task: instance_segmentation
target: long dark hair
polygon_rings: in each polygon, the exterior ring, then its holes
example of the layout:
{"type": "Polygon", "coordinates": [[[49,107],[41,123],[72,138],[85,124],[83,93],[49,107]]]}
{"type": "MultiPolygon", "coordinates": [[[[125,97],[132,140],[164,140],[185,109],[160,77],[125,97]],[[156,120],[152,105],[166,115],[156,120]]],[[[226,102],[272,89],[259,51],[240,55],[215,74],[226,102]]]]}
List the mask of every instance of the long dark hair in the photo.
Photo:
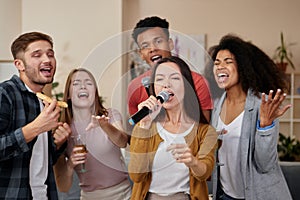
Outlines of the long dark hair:
{"type": "Polygon", "coordinates": [[[243,91],[246,93],[249,88],[251,88],[256,96],[261,92],[269,93],[269,90],[273,90],[275,91],[280,88],[285,92],[287,92],[288,88],[285,74],[279,70],[275,63],[272,60],[272,59],[256,46],[250,42],[246,42],[237,36],[230,34],[223,36],[222,38],[217,46],[213,47],[212,58],[215,61],[218,52],[222,50],[227,50],[234,55],[237,63],[238,72],[239,76],[239,82],[241,83],[243,91]]]}
{"type": "MultiPolygon", "coordinates": [[[[178,66],[183,77],[185,95],[184,93],[184,105],[183,105],[187,115],[195,121],[201,123],[208,124],[208,122],[204,116],[195,88],[194,83],[190,69],[186,62],[180,58],[175,56],[170,56],[172,57],[168,57],[164,58],[157,63],[154,67],[152,71],[152,73],[150,81],[150,94],[155,95],[153,96],[157,95],[154,90],[154,84],[155,74],[158,67],[163,63],[170,62],[174,63],[178,66]]],[[[164,109],[162,109],[162,111],[159,116],[165,115],[164,109]]]]}

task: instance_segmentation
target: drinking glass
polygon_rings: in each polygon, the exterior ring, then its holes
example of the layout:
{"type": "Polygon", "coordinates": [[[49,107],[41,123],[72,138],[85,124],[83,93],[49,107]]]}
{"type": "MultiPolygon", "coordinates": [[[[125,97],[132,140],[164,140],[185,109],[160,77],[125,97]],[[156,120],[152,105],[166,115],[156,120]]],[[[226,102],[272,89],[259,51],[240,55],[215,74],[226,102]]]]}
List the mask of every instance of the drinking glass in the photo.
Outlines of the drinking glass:
{"type": "MultiPolygon", "coordinates": [[[[85,142],[84,137],[83,139],[84,134],[80,134],[72,136],[71,136],[73,140],[74,146],[74,148],[80,147],[81,149],[74,152],[77,153],[87,153],[86,143],[85,142]]],[[[85,163],[82,163],[79,171],[81,173],[83,173],[87,171],[85,168],[85,163]]]]}

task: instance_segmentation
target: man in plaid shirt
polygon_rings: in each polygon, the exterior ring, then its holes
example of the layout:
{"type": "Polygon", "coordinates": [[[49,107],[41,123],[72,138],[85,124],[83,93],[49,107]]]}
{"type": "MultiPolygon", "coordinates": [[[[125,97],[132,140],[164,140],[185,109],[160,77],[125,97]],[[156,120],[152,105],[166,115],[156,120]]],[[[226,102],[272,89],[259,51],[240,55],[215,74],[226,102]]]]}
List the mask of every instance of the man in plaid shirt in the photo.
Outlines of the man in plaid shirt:
{"type": "Polygon", "coordinates": [[[71,132],[67,124],[58,121],[60,113],[60,109],[57,105],[57,101],[53,99],[52,103],[43,102],[36,97],[36,92],[41,92],[46,84],[52,83],[56,68],[56,61],[53,48],[52,38],[45,34],[37,32],[31,32],[20,35],[12,44],[11,49],[14,59],[14,63],[19,72],[19,76],[15,75],[10,79],[0,84],[0,199],[36,199],[40,200],[47,199],[57,199],[57,191],[52,166],[56,161],[58,157],[65,147],[65,142],[68,136],[71,132]],[[62,133],[58,131],[53,135],[51,129],[63,127],[70,131],[62,133]]]}

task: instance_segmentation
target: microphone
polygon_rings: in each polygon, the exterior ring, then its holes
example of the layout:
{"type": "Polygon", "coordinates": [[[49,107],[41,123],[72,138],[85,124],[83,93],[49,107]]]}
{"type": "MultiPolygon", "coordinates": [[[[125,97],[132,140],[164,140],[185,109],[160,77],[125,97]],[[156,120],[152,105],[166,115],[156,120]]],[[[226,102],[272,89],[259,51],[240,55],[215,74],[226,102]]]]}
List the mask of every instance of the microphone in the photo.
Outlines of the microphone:
{"type": "Polygon", "coordinates": [[[150,95],[150,90],[149,92],[150,82],[150,77],[148,76],[146,77],[144,77],[141,81],[142,84],[145,88],[148,95],[149,97],[150,95]]]}
{"type": "MultiPolygon", "coordinates": [[[[135,125],[137,123],[151,112],[151,111],[148,107],[144,106],[144,107],[131,116],[131,118],[129,120],[129,124],[131,125],[135,125]]],[[[163,103],[167,101],[168,101],[169,97],[170,97],[169,93],[165,91],[161,91],[156,97],[161,103],[163,103]]]]}

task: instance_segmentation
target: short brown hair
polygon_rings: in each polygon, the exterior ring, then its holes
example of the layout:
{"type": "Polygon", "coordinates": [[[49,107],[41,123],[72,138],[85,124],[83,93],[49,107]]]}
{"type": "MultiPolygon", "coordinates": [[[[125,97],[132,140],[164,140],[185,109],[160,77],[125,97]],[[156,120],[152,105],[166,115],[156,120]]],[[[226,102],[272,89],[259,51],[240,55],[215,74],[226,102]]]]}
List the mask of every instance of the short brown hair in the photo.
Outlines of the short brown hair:
{"type": "Polygon", "coordinates": [[[43,33],[37,32],[29,32],[21,35],[16,39],[14,41],[11,46],[11,52],[13,56],[13,57],[15,60],[18,56],[18,54],[25,51],[29,44],[36,41],[43,40],[49,42],[52,48],[53,48],[53,41],[51,37],[50,36],[43,33]]]}

